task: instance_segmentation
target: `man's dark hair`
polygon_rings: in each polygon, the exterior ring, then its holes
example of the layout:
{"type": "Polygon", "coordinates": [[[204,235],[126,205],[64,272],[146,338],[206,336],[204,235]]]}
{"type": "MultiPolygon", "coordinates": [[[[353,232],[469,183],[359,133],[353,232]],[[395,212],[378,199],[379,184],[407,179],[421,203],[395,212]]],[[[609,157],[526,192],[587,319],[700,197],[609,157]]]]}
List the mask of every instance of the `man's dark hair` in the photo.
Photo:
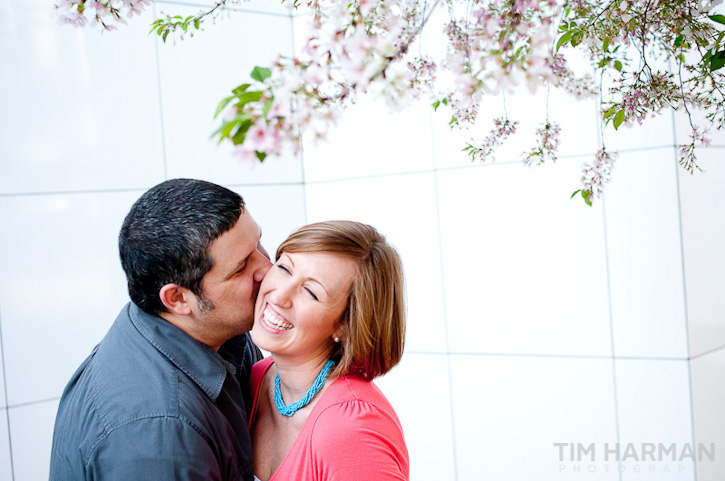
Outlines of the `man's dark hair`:
{"type": "Polygon", "coordinates": [[[124,220],[119,236],[119,248],[122,266],[126,274],[130,299],[146,312],[157,315],[167,310],[159,299],[159,291],[165,284],[172,283],[189,289],[203,301],[201,279],[214,266],[208,250],[212,242],[235,225],[243,212],[245,204],[241,196],[227,188],[205,181],[190,179],[171,179],[151,188],[137,200],[124,220]]]}

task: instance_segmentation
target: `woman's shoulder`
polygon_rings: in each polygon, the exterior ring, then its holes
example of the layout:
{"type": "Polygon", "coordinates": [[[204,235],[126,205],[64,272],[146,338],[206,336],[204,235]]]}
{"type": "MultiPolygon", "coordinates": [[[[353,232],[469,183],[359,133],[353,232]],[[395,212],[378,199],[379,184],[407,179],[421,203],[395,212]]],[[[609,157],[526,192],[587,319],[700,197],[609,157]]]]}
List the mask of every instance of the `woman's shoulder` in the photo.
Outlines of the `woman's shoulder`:
{"type": "Polygon", "coordinates": [[[331,430],[336,430],[343,426],[352,427],[358,424],[365,424],[388,425],[394,430],[402,432],[402,427],[393,406],[382,392],[374,383],[356,376],[343,376],[330,385],[316,407],[317,414],[313,422],[331,430]]]}
{"type": "Polygon", "coordinates": [[[333,382],[315,407],[314,419],[309,419],[312,423],[310,437],[317,459],[324,463],[328,472],[338,474],[331,479],[372,479],[401,480],[408,479],[409,459],[402,426],[391,404],[377,386],[373,383],[354,376],[345,376],[333,382]]]}

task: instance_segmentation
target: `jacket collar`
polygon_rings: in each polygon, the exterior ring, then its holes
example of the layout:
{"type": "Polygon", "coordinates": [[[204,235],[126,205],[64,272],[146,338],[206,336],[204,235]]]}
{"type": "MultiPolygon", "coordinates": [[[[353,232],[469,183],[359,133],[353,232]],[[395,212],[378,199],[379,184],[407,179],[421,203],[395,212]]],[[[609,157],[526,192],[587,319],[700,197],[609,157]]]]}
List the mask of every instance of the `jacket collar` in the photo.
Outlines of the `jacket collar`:
{"type": "Polygon", "coordinates": [[[143,311],[131,301],[128,312],[131,321],[140,334],[174,365],[188,376],[215,402],[219,395],[226,377],[227,372],[236,375],[236,368],[210,347],[194,339],[177,327],[162,318],[143,311]]]}

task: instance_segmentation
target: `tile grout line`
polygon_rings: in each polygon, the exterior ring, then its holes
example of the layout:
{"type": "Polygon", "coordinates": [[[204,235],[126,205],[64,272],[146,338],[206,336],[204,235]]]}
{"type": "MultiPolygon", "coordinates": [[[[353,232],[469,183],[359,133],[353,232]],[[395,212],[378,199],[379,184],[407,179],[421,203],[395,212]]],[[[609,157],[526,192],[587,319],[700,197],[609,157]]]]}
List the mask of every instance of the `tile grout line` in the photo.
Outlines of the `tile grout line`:
{"type": "MultiPolygon", "coordinates": [[[[303,182],[278,182],[244,183],[224,184],[233,187],[263,187],[280,186],[311,185],[341,182],[346,182],[412,175],[417,175],[466,169],[489,168],[518,164],[520,161],[503,161],[489,164],[476,164],[453,166],[435,166],[429,169],[415,170],[411,171],[375,174],[317,180],[307,180],[303,178],[303,182]]],[[[50,191],[0,193],[0,198],[21,197],[45,195],[63,195],[132,192],[146,191],[147,187],[96,189],[90,189],[50,191]]],[[[619,152],[628,152],[669,149],[673,146],[658,146],[639,149],[623,150],[619,152]]],[[[587,154],[559,157],[563,160],[581,157],[587,154]]],[[[164,152],[164,168],[166,171],[166,164],[165,141],[161,144],[164,152]]]]}
{"type": "MultiPolygon", "coordinates": [[[[308,224],[307,190],[307,184],[305,172],[305,155],[304,148],[302,140],[301,132],[298,138],[300,143],[299,160],[299,165],[301,177],[302,195],[303,221],[304,225],[308,224]]],[[[291,44],[293,56],[296,50],[295,39],[295,26],[294,21],[295,17],[291,15],[290,18],[291,44]]]]}
{"type": "MultiPolygon", "coordinates": [[[[677,136],[675,115],[674,111],[671,111],[672,133],[675,147],[673,148],[677,202],[677,206],[681,261],[682,277],[682,292],[684,308],[685,336],[686,349],[688,361],[688,387],[690,406],[690,411],[691,433],[693,446],[696,440],[695,435],[695,412],[694,397],[692,385],[692,365],[690,341],[689,320],[687,296],[687,290],[685,266],[684,243],[682,216],[682,208],[680,184],[680,171],[677,158],[677,136]]],[[[697,481],[697,462],[693,460],[693,480],[697,481]]]]}
{"type": "MultiPolygon", "coordinates": [[[[163,95],[161,83],[161,75],[160,60],[159,47],[158,42],[161,40],[157,37],[154,39],[156,71],[157,84],[157,88],[159,99],[159,113],[161,141],[162,148],[163,174],[164,180],[168,180],[168,170],[167,159],[164,116],[163,107],[163,95]]],[[[156,8],[157,3],[154,2],[152,7],[154,16],[158,18],[158,14],[156,8]]]]}
{"type": "Polygon", "coordinates": [[[9,406],[7,384],[7,378],[5,364],[5,359],[4,338],[2,332],[2,314],[0,308],[0,352],[3,354],[0,357],[0,361],[3,377],[3,384],[5,404],[5,413],[7,425],[7,431],[10,463],[11,479],[15,480],[12,442],[10,432],[9,406]]]}
{"type": "MultiPolygon", "coordinates": [[[[613,394],[616,438],[619,446],[621,439],[618,400],[617,378],[616,374],[617,368],[616,362],[618,358],[615,355],[614,329],[613,322],[613,314],[610,271],[609,266],[609,260],[607,228],[605,204],[605,199],[602,199],[602,218],[604,234],[606,271],[607,287],[607,293],[609,308],[610,339],[611,341],[611,359],[613,387],[613,394]]],[[[618,476],[620,481],[622,481],[622,470],[618,468],[618,476]]],[[[621,467],[621,463],[618,459],[618,466],[621,467]]]]}
{"type": "MultiPolygon", "coordinates": [[[[0,193],[0,199],[4,198],[59,195],[77,195],[100,194],[118,193],[145,192],[149,187],[144,186],[142,187],[120,188],[98,189],[88,189],[72,191],[54,191],[36,192],[0,193]]],[[[291,186],[302,185],[302,182],[269,182],[265,183],[242,183],[224,184],[225,186],[237,188],[240,187],[262,187],[291,186]]]]}
{"type": "Polygon", "coordinates": [[[7,406],[7,410],[21,408],[38,405],[52,402],[56,402],[60,400],[62,396],[56,396],[58,397],[47,398],[33,401],[29,401],[20,403],[13,405],[7,406]]]}
{"type": "Polygon", "coordinates": [[[725,345],[723,345],[698,354],[691,357],[687,360],[692,361],[708,355],[722,350],[725,349],[725,345]]]}
{"type": "MultiPolygon", "coordinates": [[[[419,355],[440,355],[463,356],[496,357],[512,357],[535,358],[570,359],[582,359],[605,360],[613,359],[618,360],[649,361],[687,361],[687,358],[664,357],[648,357],[626,356],[596,355],[562,354],[538,353],[518,353],[496,352],[468,352],[464,351],[452,352],[448,351],[444,352],[438,351],[406,351],[407,353],[419,355]]],[[[724,346],[710,352],[713,352],[725,348],[724,346]]]]}
{"type": "Polygon", "coordinates": [[[436,162],[434,128],[432,115],[429,112],[429,118],[431,126],[431,146],[433,158],[433,181],[438,243],[439,264],[441,284],[441,294],[443,314],[444,332],[448,378],[449,400],[450,407],[451,437],[453,461],[453,481],[458,481],[458,461],[456,439],[455,414],[454,406],[452,357],[451,357],[445,289],[444,262],[443,256],[439,190],[438,182],[439,178],[436,162]]]}
{"type": "MultiPolygon", "coordinates": [[[[606,193],[602,199],[602,219],[605,261],[607,290],[607,297],[609,312],[610,340],[611,344],[611,361],[612,371],[613,393],[615,424],[615,432],[618,445],[621,441],[617,383],[615,345],[614,335],[612,294],[608,235],[608,229],[606,211],[606,193]]],[[[599,145],[604,145],[603,132],[601,128],[597,128],[597,134],[599,145]]],[[[618,480],[622,481],[622,476],[621,463],[618,459],[618,480]]],[[[598,111],[595,116],[599,127],[601,122],[598,111]]]]}

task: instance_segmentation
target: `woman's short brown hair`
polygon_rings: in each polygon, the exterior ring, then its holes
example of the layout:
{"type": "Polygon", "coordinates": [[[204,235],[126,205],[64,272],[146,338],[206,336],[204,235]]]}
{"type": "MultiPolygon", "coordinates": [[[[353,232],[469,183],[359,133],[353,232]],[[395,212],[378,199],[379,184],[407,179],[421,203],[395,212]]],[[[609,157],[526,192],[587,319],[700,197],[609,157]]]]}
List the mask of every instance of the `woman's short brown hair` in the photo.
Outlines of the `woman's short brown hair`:
{"type": "Polygon", "coordinates": [[[360,375],[370,380],[386,373],[399,362],[403,354],[405,333],[405,299],[402,263],[397,252],[376,229],[366,224],[350,221],[326,221],[303,226],[291,234],[278,248],[276,254],[277,260],[282,253],[316,252],[336,254],[353,259],[357,265],[357,272],[353,280],[346,310],[341,320],[344,334],[339,344],[335,344],[331,357],[338,363],[334,372],[338,375],[360,375]]]}

